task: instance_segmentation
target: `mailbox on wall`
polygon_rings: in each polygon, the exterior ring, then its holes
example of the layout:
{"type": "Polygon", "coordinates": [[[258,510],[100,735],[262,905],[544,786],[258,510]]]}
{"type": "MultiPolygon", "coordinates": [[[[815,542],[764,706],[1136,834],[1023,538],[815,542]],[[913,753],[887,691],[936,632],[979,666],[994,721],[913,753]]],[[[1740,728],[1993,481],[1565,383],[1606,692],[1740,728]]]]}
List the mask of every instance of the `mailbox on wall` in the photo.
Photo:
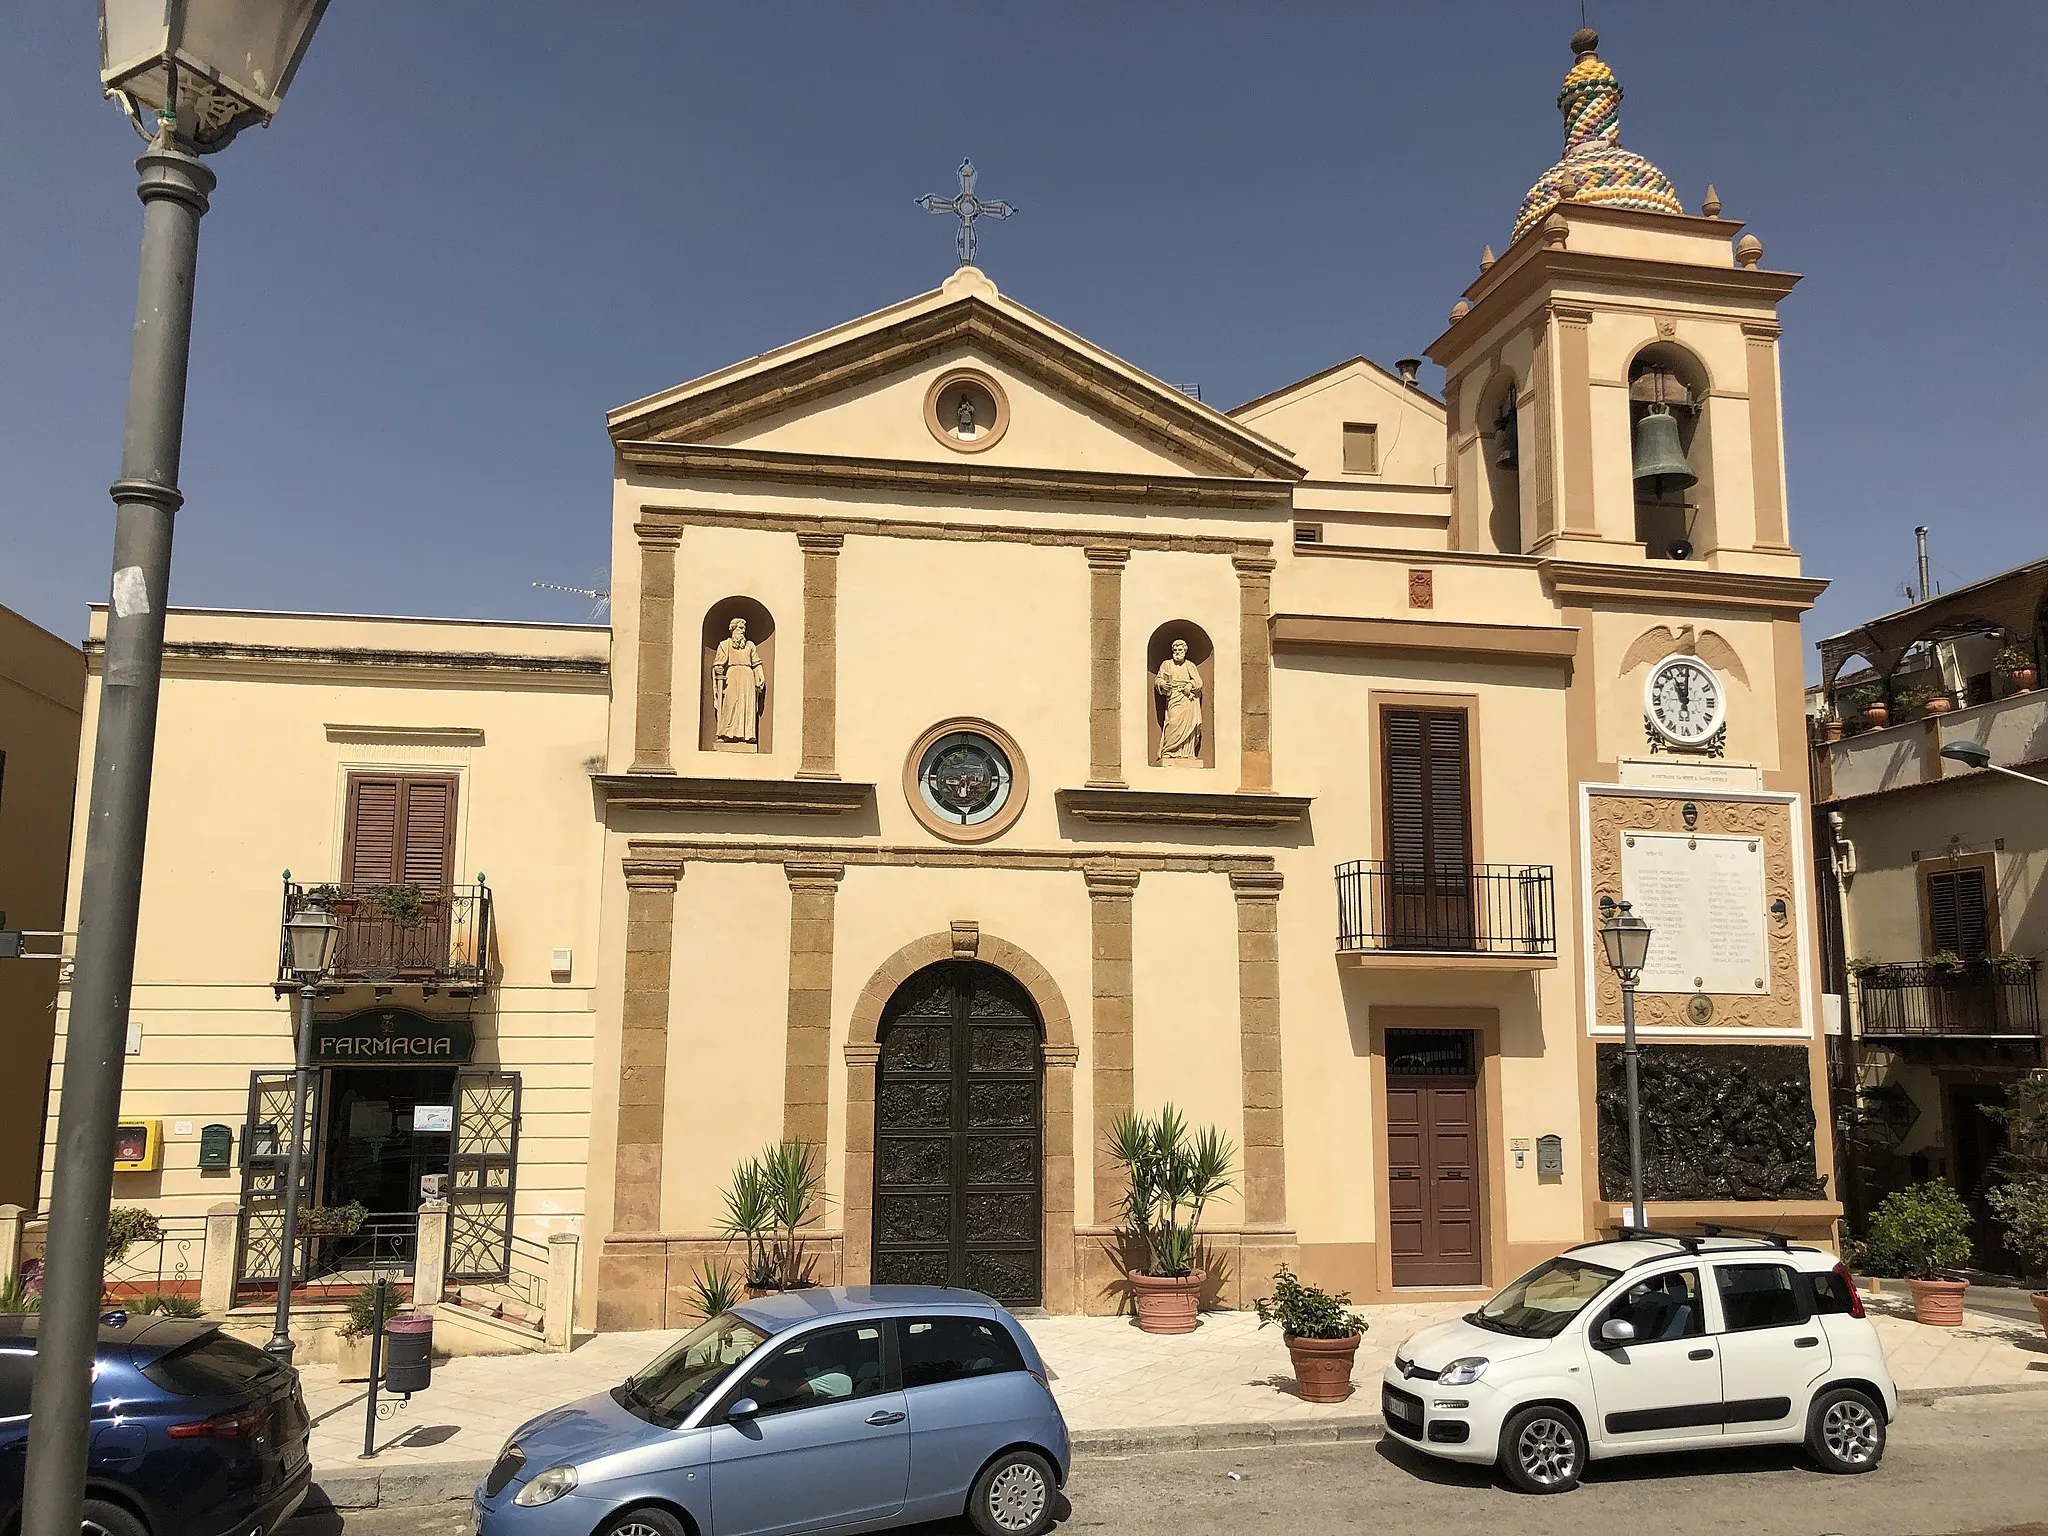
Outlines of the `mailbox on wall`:
{"type": "Polygon", "coordinates": [[[1537,1137],[1537,1170],[1540,1177],[1563,1177],[1564,1165],[1561,1137],[1553,1133],[1537,1137]]]}
{"type": "Polygon", "coordinates": [[[158,1119],[122,1120],[117,1126],[114,1155],[114,1169],[118,1172],[152,1171],[159,1168],[161,1156],[161,1123],[158,1119]]]}
{"type": "Polygon", "coordinates": [[[198,1166],[202,1169],[227,1169],[233,1166],[233,1130],[228,1124],[212,1123],[202,1128],[199,1139],[198,1166]]]}

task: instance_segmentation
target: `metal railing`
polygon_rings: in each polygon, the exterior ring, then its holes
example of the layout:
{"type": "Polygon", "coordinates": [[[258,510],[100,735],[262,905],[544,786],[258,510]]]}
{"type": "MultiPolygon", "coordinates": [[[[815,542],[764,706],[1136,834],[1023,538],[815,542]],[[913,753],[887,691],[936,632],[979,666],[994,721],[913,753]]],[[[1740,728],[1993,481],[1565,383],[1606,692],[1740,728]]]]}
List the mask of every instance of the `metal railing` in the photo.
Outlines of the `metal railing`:
{"type": "Polygon", "coordinates": [[[307,1238],[308,1253],[300,1270],[299,1284],[314,1285],[380,1271],[411,1274],[415,1267],[419,1220],[413,1215],[369,1216],[353,1234],[307,1238]]]}
{"type": "Polygon", "coordinates": [[[200,1293],[207,1225],[205,1216],[185,1217],[165,1216],[156,1218],[160,1240],[132,1243],[120,1258],[105,1262],[102,1294],[109,1302],[138,1302],[157,1296],[196,1299],[200,1293]]]}
{"type": "Polygon", "coordinates": [[[2037,984],[2038,961],[2020,965],[1979,960],[1952,966],[1936,966],[1923,961],[1880,965],[1861,972],[1857,977],[1862,1036],[1872,1039],[1981,1036],[2000,1037],[2039,1037],[2043,1031],[2037,984]]]}
{"type": "Polygon", "coordinates": [[[1555,957],[1556,943],[1553,867],[1534,864],[1446,865],[1370,860],[1337,866],[1338,946],[1341,951],[1378,951],[1555,957]]]}
{"type": "MultiPolygon", "coordinates": [[[[328,909],[338,919],[339,931],[327,981],[338,983],[415,983],[461,990],[481,988],[488,980],[493,909],[491,889],[482,881],[441,891],[416,886],[319,884],[286,880],[282,915],[287,921],[304,906],[328,909]]],[[[292,983],[288,957],[280,941],[278,983],[292,983]]]]}
{"type": "Polygon", "coordinates": [[[548,1245],[513,1232],[509,1237],[507,1271],[501,1279],[451,1281],[447,1298],[459,1306],[538,1333],[543,1330],[546,1313],[551,1254],[548,1245]]]}

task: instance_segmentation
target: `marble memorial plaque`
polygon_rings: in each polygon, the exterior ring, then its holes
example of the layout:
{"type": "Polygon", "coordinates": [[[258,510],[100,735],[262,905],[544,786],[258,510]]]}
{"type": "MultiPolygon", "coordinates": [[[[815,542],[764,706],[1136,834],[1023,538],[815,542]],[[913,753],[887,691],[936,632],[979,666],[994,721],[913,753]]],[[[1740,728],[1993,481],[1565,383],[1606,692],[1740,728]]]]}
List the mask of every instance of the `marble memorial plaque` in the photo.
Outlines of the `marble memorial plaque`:
{"type": "Polygon", "coordinates": [[[1764,904],[1763,853],[1760,839],[1744,836],[1634,831],[1623,833],[1622,866],[1623,895],[1653,930],[1649,952],[1638,990],[1648,993],[1765,995],[1770,973],[1764,904]]]}

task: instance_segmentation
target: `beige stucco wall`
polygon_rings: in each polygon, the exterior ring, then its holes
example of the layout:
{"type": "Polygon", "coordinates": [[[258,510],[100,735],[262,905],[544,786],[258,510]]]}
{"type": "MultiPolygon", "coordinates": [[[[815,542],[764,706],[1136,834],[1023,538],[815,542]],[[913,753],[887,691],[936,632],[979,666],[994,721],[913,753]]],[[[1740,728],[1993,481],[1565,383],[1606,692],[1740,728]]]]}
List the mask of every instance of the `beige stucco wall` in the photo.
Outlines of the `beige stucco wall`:
{"type": "MultiPolygon", "coordinates": [[[[497,982],[473,1003],[478,1065],[520,1072],[523,1088],[516,1231],[532,1239],[577,1227],[583,1212],[591,1101],[601,833],[590,808],[586,766],[603,752],[608,636],[600,628],[175,610],[170,614],[131,1020],[140,1027],[140,1046],[126,1058],[122,1114],[162,1119],[166,1146],[160,1172],[116,1175],[115,1200],[186,1218],[240,1195],[239,1159],[251,1070],[290,1067],[293,1022],[288,1003],[273,998],[283,870],[309,883],[339,878],[346,778],[351,768],[457,774],[456,881],[486,878],[493,891],[497,982]],[[236,1128],[237,1169],[198,1170],[198,1128],[213,1121],[236,1128]],[[551,951],[574,950],[571,975],[553,978],[551,951]]],[[[442,1015],[470,1005],[400,986],[384,1003],[442,1015]]],[[[348,1013],[377,1001],[365,986],[322,1001],[322,1013],[348,1013]]],[[[94,611],[92,636],[104,634],[104,613],[94,611]]]]}
{"type": "MultiPolygon", "coordinates": [[[[0,800],[0,927],[46,933],[61,931],[66,923],[65,884],[85,682],[84,659],[79,649],[0,607],[0,800]]],[[[34,1207],[38,1175],[40,1108],[51,1050],[58,966],[52,959],[0,961],[0,1048],[9,1067],[0,1083],[0,1202],[34,1207]]],[[[32,942],[30,952],[51,953],[50,940],[32,942]]]]}

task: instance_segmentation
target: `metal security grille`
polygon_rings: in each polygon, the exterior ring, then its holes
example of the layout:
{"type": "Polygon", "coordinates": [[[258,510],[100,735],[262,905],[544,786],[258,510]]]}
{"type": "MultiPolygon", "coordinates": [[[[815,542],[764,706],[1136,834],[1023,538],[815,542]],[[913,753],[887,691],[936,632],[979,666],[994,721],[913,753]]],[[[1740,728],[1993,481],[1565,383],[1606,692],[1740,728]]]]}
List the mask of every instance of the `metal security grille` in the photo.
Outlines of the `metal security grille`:
{"type": "Polygon", "coordinates": [[[509,1275],[521,1088],[518,1072],[462,1071],[457,1076],[449,1204],[447,1277],[454,1281],[503,1280],[509,1275]]]}
{"type": "Polygon", "coordinates": [[[1040,1021],[1027,993],[999,969],[973,962],[945,962],[920,971],[903,985],[884,1012],[877,1089],[873,1277],[876,1283],[920,1283],[972,1288],[1011,1306],[1037,1306],[1042,1298],[1042,1058],[1040,1021]]]}
{"type": "MultiPolygon", "coordinates": [[[[243,1133],[241,1217],[236,1271],[238,1282],[270,1282],[274,1288],[279,1275],[293,1088],[292,1072],[251,1072],[248,1110],[243,1133]]],[[[314,1204],[317,1138],[315,1128],[322,1124],[324,1073],[309,1072],[303,1118],[300,1208],[314,1204]]],[[[303,1273],[305,1256],[302,1245],[293,1269],[303,1273]]]]}
{"type": "Polygon", "coordinates": [[[1472,1032],[1460,1030],[1389,1030],[1386,1037],[1386,1071],[1390,1076],[1469,1077],[1476,1075],[1472,1032]]]}

